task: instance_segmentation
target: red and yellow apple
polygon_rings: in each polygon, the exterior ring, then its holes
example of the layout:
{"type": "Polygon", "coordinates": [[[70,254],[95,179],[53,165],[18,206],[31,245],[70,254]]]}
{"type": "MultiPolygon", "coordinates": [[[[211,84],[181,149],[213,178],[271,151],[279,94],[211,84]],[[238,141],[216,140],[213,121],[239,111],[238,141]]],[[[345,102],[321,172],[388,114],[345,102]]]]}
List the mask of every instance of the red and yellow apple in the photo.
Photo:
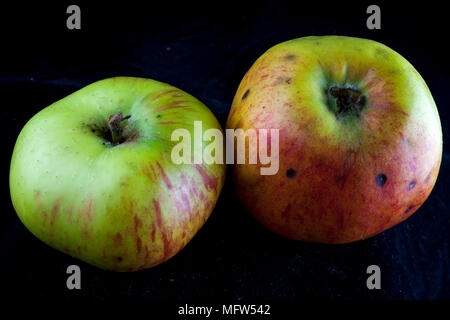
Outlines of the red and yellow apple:
{"type": "Polygon", "coordinates": [[[260,165],[248,164],[233,165],[233,175],[237,193],[249,212],[268,228],[285,237],[305,241],[329,243],[346,243],[370,237],[397,224],[412,215],[427,199],[436,181],[442,156],[442,132],[438,112],[430,91],[421,76],[407,60],[387,46],[371,40],[339,36],[324,36],[295,39],[276,45],[263,54],[248,71],[239,86],[227,122],[227,129],[279,129],[279,172],[274,175],[260,175],[260,165]]]}
{"type": "MultiPolygon", "coordinates": [[[[180,128],[193,135],[194,121],[200,121],[205,130],[212,128],[221,130],[219,123],[207,107],[190,95],[170,85],[147,79],[119,77],[96,82],[47,107],[34,116],[25,126],[17,139],[12,158],[10,172],[10,193],[15,210],[26,227],[38,238],[57,249],[101,268],[119,271],[132,271],[151,267],[167,260],[184,247],[204,224],[214,208],[224,182],[225,166],[219,163],[205,164],[174,164],[171,158],[172,147],[179,142],[171,141],[173,131],[180,128]]],[[[206,142],[200,141],[200,151],[205,148],[206,142]]]]}

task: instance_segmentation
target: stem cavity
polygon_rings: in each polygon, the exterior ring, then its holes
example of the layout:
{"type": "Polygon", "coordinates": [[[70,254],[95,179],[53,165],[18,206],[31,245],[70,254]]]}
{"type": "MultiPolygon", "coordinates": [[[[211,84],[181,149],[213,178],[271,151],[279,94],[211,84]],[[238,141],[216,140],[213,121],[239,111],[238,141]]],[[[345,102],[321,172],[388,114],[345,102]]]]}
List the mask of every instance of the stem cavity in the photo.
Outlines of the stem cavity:
{"type": "Polygon", "coordinates": [[[123,134],[123,128],[121,124],[123,121],[129,119],[132,115],[128,115],[124,117],[122,112],[118,112],[120,113],[112,114],[109,118],[108,123],[108,127],[110,131],[111,135],[112,142],[113,144],[117,144],[121,143],[124,139],[123,134]]]}

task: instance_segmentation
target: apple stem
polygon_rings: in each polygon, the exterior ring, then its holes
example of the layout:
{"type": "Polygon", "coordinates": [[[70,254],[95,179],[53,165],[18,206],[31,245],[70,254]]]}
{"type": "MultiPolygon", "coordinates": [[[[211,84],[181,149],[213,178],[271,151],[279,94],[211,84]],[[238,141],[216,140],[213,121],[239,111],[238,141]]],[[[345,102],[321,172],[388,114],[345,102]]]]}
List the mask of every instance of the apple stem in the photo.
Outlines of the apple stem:
{"type": "Polygon", "coordinates": [[[109,129],[111,134],[112,141],[115,145],[121,142],[123,138],[122,133],[123,133],[123,129],[121,125],[121,122],[131,117],[131,115],[130,115],[123,117],[123,112],[118,112],[120,113],[113,114],[109,117],[108,124],[109,129]]]}

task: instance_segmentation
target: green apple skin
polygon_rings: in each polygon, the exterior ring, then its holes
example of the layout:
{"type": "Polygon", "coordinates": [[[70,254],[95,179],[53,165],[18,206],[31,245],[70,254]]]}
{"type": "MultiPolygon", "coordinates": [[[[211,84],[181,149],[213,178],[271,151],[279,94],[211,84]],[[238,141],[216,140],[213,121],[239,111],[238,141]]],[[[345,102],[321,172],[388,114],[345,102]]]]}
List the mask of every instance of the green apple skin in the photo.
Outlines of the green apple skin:
{"type": "Polygon", "coordinates": [[[272,176],[262,176],[258,165],[233,165],[233,175],[238,195],[250,213],[271,230],[287,238],[321,243],[347,243],[370,237],[399,223],[414,213],[428,197],[436,181],[442,157],[442,130],[436,105],[424,80],[408,61],[385,45],[370,40],[339,36],[303,37],[278,44],[263,54],[245,75],[237,91],[227,122],[227,128],[279,129],[279,172],[272,176]],[[353,88],[362,95],[356,100],[361,105],[352,111],[337,108],[337,98],[332,95],[332,88],[353,88]]]}
{"type": "MultiPolygon", "coordinates": [[[[225,179],[225,164],[187,164],[175,165],[171,160],[171,149],[178,141],[171,141],[172,130],[179,128],[187,129],[193,138],[194,121],[202,121],[203,130],[210,128],[221,129],[220,125],[208,108],[192,96],[172,86],[152,80],[139,78],[119,77],[98,81],[72,94],[42,110],[27,123],[19,135],[13,153],[10,170],[10,189],[13,205],[22,222],[35,236],[56,249],[103,269],[118,271],[133,271],[152,267],[167,260],[181,250],[204,224],[215,206],[225,179]],[[117,145],[110,144],[104,132],[110,115],[120,113],[131,116],[128,120],[122,121],[124,142],[117,145]]],[[[202,141],[203,148],[208,144],[202,141]]]]}

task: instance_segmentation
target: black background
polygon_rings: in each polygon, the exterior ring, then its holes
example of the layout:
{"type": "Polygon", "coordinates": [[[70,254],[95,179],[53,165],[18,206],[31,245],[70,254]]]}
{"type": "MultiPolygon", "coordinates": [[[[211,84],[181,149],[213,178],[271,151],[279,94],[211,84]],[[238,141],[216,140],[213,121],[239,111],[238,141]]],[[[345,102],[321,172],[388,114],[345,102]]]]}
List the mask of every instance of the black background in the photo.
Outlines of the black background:
{"type": "Polygon", "coordinates": [[[366,7],[372,3],[341,1],[330,3],[320,1],[271,2],[267,1],[189,2],[106,3],[93,5],[87,1],[2,5],[1,10],[0,110],[2,146],[1,169],[2,192],[0,265],[1,289],[4,294],[18,296],[65,297],[87,297],[99,300],[130,296],[178,303],[193,302],[299,301],[305,299],[449,299],[449,201],[445,187],[450,177],[448,148],[450,71],[445,47],[448,32],[444,7],[430,1],[417,6],[410,2],[397,5],[377,2],[381,7],[382,30],[368,30],[366,26],[366,7]],[[441,118],[444,140],[444,152],[438,181],[426,203],[407,221],[370,239],[346,245],[326,245],[297,242],[281,238],[262,227],[241,206],[233,192],[233,184],[230,175],[216,207],[207,223],[187,246],[175,257],[157,267],[134,273],[117,273],[102,271],[50,248],[31,235],[20,222],[11,204],[8,185],[10,160],[16,138],[24,125],[33,115],[50,104],[94,81],[113,76],[139,76],[166,82],[188,92],[206,104],[224,126],[237,85],[258,56],[277,43],[302,36],[330,34],[356,36],[380,41],[400,53],[415,66],[427,83],[435,99],[441,118]],[[82,290],[72,291],[66,289],[66,267],[76,263],[82,268],[82,290]],[[82,30],[67,30],[66,25],[66,7],[77,3],[81,8],[82,30]],[[366,268],[373,264],[380,266],[382,273],[382,290],[368,290],[366,286],[366,268]]]}

